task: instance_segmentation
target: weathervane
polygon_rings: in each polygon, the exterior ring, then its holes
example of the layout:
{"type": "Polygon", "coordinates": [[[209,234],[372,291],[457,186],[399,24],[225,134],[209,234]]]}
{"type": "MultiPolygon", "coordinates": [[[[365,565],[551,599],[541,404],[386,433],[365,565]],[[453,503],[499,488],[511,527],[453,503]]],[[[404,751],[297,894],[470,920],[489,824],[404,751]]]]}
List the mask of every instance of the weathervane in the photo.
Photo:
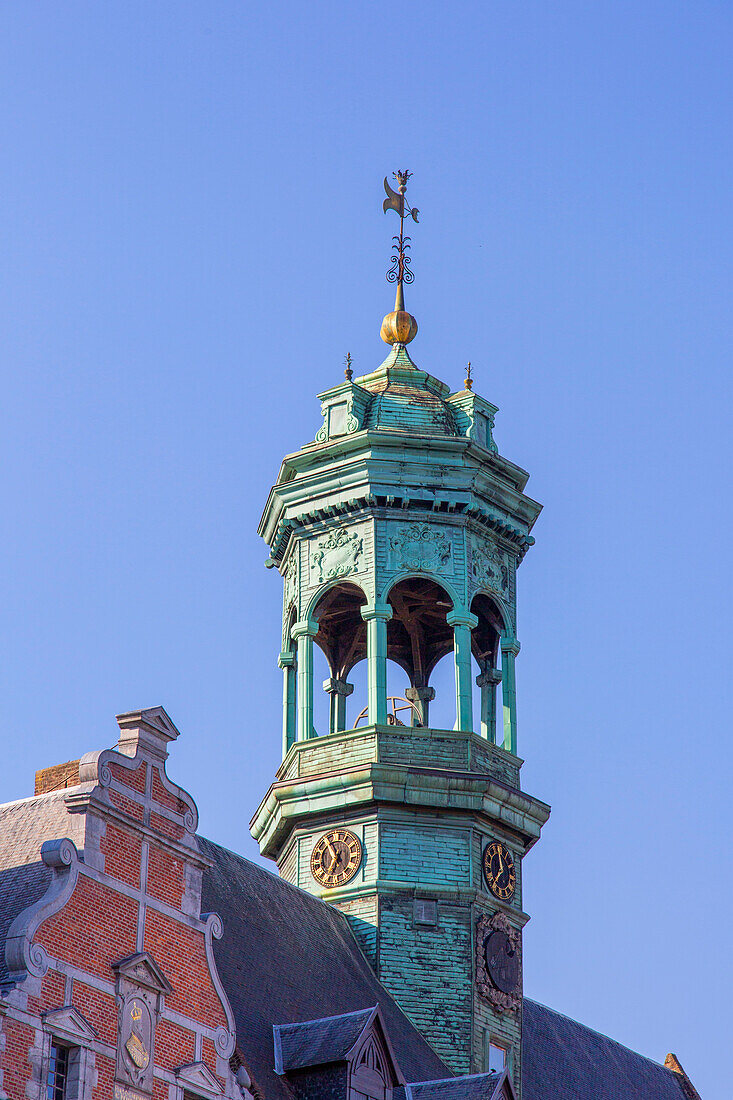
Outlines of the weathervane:
{"type": "Polygon", "coordinates": [[[344,373],[347,381],[351,381],[353,376],[352,361],[351,355],[348,351],[344,359],[345,369],[344,373]]]}
{"type": "Polygon", "coordinates": [[[384,180],[384,187],[387,197],[383,203],[383,209],[386,214],[390,209],[395,210],[400,216],[400,234],[393,236],[393,255],[390,268],[386,276],[388,282],[411,283],[414,279],[414,275],[410,269],[411,258],[408,254],[411,247],[411,237],[404,235],[404,221],[406,213],[417,223],[419,212],[417,208],[410,207],[405,197],[407,183],[412,173],[406,170],[393,173],[393,177],[398,183],[398,193],[390,187],[386,176],[384,180]]]}
{"type": "Polygon", "coordinates": [[[413,339],[417,332],[417,321],[405,311],[403,286],[414,281],[414,275],[410,268],[411,260],[409,253],[411,246],[411,238],[403,232],[406,214],[417,224],[419,211],[408,204],[405,195],[408,181],[412,174],[408,170],[393,172],[393,177],[399,186],[396,192],[389,184],[386,176],[384,180],[384,189],[387,196],[383,203],[384,214],[393,209],[400,217],[400,231],[393,238],[391,266],[386,275],[387,281],[397,285],[394,311],[386,316],[382,324],[381,337],[389,344],[405,345],[413,339]]]}

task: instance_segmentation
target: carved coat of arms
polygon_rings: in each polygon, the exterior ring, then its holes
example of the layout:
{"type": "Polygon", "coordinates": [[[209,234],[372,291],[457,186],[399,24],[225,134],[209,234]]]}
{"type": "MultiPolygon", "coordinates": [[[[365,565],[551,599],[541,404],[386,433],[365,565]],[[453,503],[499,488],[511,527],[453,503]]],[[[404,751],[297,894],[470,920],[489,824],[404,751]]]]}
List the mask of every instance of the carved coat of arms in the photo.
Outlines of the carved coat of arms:
{"type": "Polygon", "coordinates": [[[153,1093],[154,1052],[156,1023],[161,1011],[163,996],[171,991],[170,984],[148,952],[140,952],[112,964],[117,976],[117,997],[119,1008],[117,1027],[117,1044],[113,1100],[147,1100],[153,1093]]]}
{"type": "Polygon", "coordinates": [[[437,573],[452,572],[453,563],[452,556],[452,541],[449,534],[438,528],[423,522],[415,522],[399,529],[389,540],[389,549],[392,568],[396,570],[404,570],[427,571],[437,573]]]}
{"type": "Polygon", "coordinates": [[[363,535],[356,531],[351,531],[347,528],[333,530],[326,536],[318,540],[311,552],[310,561],[319,583],[352,574],[359,570],[359,560],[363,553],[363,535]]]}
{"type": "Polygon", "coordinates": [[[499,550],[472,539],[471,549],[470,574],[475,584],[480,587],[487,587],[501,594],[509,595],[510,589],[510,579],[509,570],[504,554],[499,550]]]}
{"type": "Polygon", "coordinates": [[[119,1028],[117,1079],[128,1083],[137,1089],[148,1092],[152,1085],[153,1018],[145,997],[137,993],[126,997],[120,1013],[119,1028]]]}

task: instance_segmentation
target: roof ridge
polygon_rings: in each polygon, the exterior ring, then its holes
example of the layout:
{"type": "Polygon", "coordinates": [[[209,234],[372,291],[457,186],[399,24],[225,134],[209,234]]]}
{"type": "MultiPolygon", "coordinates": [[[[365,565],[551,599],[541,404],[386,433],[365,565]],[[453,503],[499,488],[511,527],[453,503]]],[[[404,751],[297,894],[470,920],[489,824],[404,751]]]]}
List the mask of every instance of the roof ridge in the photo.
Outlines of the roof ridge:
{"type": "Polygon", "coordinates": [[[273,1024],[274,1028],[304,1027],[309,1024],[322,1023],[365,1015],[371,1015],[378,1006],[372,1006],[367,1008],[359,1009],[348,1012],[325,1017],[318,1017],[303,1021],[297,1021],[289,1023],[273,1024]]]}
{"type": "Polygon", "coordinates": [[[0,803],[0,812],[27,804],[38,803],[39,801],[52,800],[56,799],[62,801],[66,792],[74,789],[79,786],[90,785],[78,783],[71,787],[58,788],[54,790],[36,794],[29,795],[23,798],[12,800],[8,802],[0,803]]]}
{"type": "Polygon", "coordinates": [[[593,1034],[610,1042],[631,1054],[646,1061],[658,1069],[663,1069],[675,1076],[679,1076],[662,1063],[649,1056],[639,1052],[606,1034],[574,1018],[532,998],[523,997],[523,1001],[537,1006],[576,1025],[593,1034]]]}
{"type": "Polygon", "coordinates": [[[414,1087],[422,1085],[433,1085],[447,1083],[454,1083],[458,1081],[473,1080],[481,1078],[494,1077],[498,1077],[502,1075],[497,1071],[485,1071],[481,1073],[471,1074],[463,1074],[445,1078],[435,1079],[429,1079],[422,1081],[408,1082],[410,1087],[414,1087]]]}

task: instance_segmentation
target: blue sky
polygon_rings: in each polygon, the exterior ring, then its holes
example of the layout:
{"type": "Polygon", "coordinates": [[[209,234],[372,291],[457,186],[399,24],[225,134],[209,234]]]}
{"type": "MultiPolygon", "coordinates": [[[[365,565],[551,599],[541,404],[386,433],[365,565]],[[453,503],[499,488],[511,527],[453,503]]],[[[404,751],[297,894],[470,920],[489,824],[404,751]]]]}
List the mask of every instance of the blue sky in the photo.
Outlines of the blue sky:
{"type": "Polygon", "coordinates": [[[706,1100],[727,1097],[731,968],[730,745],[730,358],[733,8],[721,2],[380,3],[54,3],[4,4],[0,13],[3,382],[0,685],[3,801],[31,792],[34,770],[114,742],[116,712],[162,703],[182,731],[168,769],[198,799],[203,833],[253,857],[248,820],[273,776],[280,744],[279,579],[266,570],[256,523],[283,454],[312,439],[320,423],[315,394],[339,380],[346,350],[361,373],[384,358],[378,325],[392,298],[384,277],[393,227],[381,213],[381,179],[399,166],[414,171],[410,194],[423,215],[413,234],[414,283],[407,301],[421,324],[413,358],[457,389],[471,358],[478,391],[500,407],[495,434],[502,453],[532,472],[528,492],[546,505],[520,576],[519,741],[525,788],[553,805],[553,817],[525,865],[526,993],[659,1060],[674,1049],[706,1100]]]}

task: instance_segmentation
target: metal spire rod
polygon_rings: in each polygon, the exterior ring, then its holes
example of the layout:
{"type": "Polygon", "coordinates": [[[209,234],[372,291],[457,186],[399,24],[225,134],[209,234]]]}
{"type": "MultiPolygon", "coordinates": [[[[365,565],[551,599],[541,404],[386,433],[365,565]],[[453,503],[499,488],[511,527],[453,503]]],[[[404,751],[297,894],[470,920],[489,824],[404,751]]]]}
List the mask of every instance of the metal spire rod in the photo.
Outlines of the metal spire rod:
{"type": "Polygon", "coordinates": [[[397,284],[395,311],[404,310],[404,302],[403,283],[411,283],[414,279],[414,275],[410,268],[411,258],[408,253],[411,246],[411,238],[404,234],[404,222],[406,214],[412,217],[417,224],[419,210],[408,205],[405,195],[408,181],[412,174],[408,170],[393,172],[393,177],[398,183],[397,193],[391,188],[385,176],[384,187],[387,197],[382,204],[385,214],[391,209],[396,211],[400,218],[400,233],[393,237],[393,255],[391,265],[386,276],[388,282],[397,284]]]}

